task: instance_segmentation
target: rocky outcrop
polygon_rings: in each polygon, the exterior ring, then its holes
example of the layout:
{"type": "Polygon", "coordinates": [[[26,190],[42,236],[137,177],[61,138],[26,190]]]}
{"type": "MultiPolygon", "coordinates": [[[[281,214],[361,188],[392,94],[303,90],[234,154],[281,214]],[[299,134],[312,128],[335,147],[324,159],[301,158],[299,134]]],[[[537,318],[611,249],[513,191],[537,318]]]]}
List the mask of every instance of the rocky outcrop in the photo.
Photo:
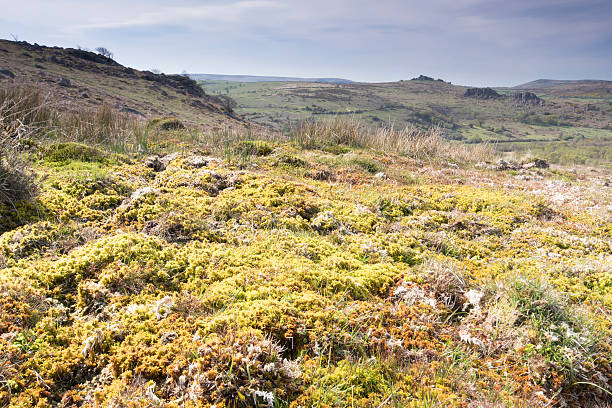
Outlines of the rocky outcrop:
{"type": "Polygon", "coordinates": [[[144,71],[142,77],[143,79],[171,87],[195,97],[202,97],[205,95],[203,89],[199,86],[197,82],[190,78],[180,75],[174,75],[156,74],[149,71],[144,71]]]}
{"type": "Polygon", "coordinates": [[[543,100],[535,94],[531,92],[526,91],[522,91],[514,94],[513,99],[516,103],[527,105],[543,105],[543,100]]]}
{"type": "Polygon", "coordinates": [[[418,76],[420,77],[412,78],[412,80],[427,81],[434,81],[434,78],[428,76],[422,75],[418,76]]]}
{"type": "Polygon", "coordinates": [[[470,88],[465,91],[464,97],[468,97],[480,99],[495,99],[502,98],[502,96],[494,90],[490,88],[486,87],[487,88],[470,88]]]}

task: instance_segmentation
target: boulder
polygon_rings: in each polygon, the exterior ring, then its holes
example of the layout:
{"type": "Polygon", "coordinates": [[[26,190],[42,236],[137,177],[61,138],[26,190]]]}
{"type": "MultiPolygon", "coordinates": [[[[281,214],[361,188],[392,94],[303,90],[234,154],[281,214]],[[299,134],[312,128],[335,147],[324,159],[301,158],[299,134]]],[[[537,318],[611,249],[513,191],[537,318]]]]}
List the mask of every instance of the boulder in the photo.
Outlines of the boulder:
{"type": "Polygon", "coordinates": [[[128,107],[124,107],[120,109],[121,112],[126,113],[127,113],[144,117],[145,115],[141,112],[135,109],[128,107]]]}

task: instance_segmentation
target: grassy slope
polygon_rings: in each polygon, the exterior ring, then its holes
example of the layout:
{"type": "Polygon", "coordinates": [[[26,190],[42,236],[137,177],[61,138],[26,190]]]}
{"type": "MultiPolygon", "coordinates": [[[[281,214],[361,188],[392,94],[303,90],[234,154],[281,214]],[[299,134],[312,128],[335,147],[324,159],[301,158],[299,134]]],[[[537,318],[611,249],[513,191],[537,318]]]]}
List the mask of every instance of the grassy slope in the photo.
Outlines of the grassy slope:
{"type": "MultiPolygon", "coordinates": [[[[550,159],[568,163],[598,163],[603,164],[612,162],[612,121],[610,99],[597,99],[546,97],[544,106],[527,106],[517,104],[510,99],[486,101],[462,97],[466,88],[439,82],[417,81],[406,81],[394,83],[333,85],[328,84],[278,83],[235,83],[223,81],[207,81],[204,86],[209,93],[228,94],[238,102],[237,111],[252,120],[273,125],[281,129],[288,121],[337,115],[350,115],[372,125],[384,123],[400,126],[411,123],[417,123],[423,126],[438,124],[444,127],[448,137],[462,139],[470,142],[497,141],[500,151],[523,151],[532,150],[550,159]]],[[[506,90],[502,92],[510,95],[513,91],[506,90]]]]}
{"type": "MultiPolygon", "coordinates": [[[[137,70],[131,70],[118,64],[109,64],[90,61],[70,55],[70,49],[39,47],[24,43],[0,40],[0,69],[7,69],[17,76],[13,79],[0,75],[0,84],[17,83],[33,85],[41,88],[58,104],[68,110],[81,110],[88,107],[93,108],[105,103],[114,107],[134,109],[149,117],[173,115],[179,116],[185,121],[209,127],[227,127],[244,126],[242,122],[229,117],[220,104],[209,96],[195,96],[173,86],[144,78],[148,74],[137,70]],[[61,77],[70,80],[72,86],[66,87],[59,84],[61,77]]],[[[160,79],[159,75],[148,73],[152,77],[160,79]]]]}
{"type": "Polygon", "coordinates": [[[0,239],[0,406],[126,406],[255,406],[371,407],[494,406],[550,407],[564,402],[574,406],[592,406],[608,396],[601,390],[612,377],[610,346],[612,299],[612,234],[610,173],[600,170],[571,172],[562,169],[503,172],[420,162],[397,155],[347,147],[341,154],[297,149],[288,144],[260,145],[250,151],[263,156],[232,156],[194,169],[191,152],[175,157],[164,171],[154,172],[139,159],[124,162],[119,155],[84,163],[69,157],[59,162],[43,150],[31,153],[44,184],[35,206],[22,203],[1,209],[3,228],[14,222],[0,239]],[[389,178],[372,175],[383,170],[389,178]]]}
{"type": "Polygon", "coordinates": [[[573,97],[589,99],[608,99],[612,98],[612,81],[605,81],[591,80],[577,81],[547,80],[543,79],[534,81],[514,87],[514,89],[521,89],[530,90],[542,93],[546,95],[561,97],[573,97]]]}

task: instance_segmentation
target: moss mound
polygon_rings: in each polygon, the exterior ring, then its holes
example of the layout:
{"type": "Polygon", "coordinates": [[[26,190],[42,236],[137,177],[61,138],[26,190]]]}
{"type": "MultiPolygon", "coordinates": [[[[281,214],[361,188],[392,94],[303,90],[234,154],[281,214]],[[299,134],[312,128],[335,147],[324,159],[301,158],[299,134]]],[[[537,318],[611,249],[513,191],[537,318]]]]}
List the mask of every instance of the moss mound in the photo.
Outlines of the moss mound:
{"type": "Polygon", "coordinates": [[[185,125],[178,118],[172,117],[165,117],[152,119],[147,123],[147,129],[153,129],[165,131],[180,130],[185,129],[185,125]]]}
{"type": "Polygon", "coordinates": [[[233,149],[236,154],[244,156],[266,156],[272,153],[274,149],[273,144],[265,141],[241,141],[236,144],[233,149]]]}
{"type": "Polygon", "coordinates": [[[90,146],[78,143],[70,142],[66,143],[59,143],[53,144],[44,149],[43,154],[44,160],[50,162],[67,162],[71,161],[92,162],[102,162],[106,160],[106,155],[99,150],[90,146]]]}
{"type": "MultiPolygon", "coordinates": [[[[612,307],[612,228],[605,212],[611,198],[582,179],[569,187],[544,169],[530,169],[533,181],[500,171],[450,167],[428,168],[393,155],[382,157],[364,149],[344,156],[280,145],[270,157],[253,157],[247,165],[209,158],[199,167],[187,153],[166,156],[166,169],[155,173],[141,158],[129,163],[99,163],[93,176],[90,165],[60,166],[47,159],[38,164],[43,179],[36,205],[0,208],[0,278],[0,406],[49,406],[288,407],[471,406],[555,406],[602,406],[608,395],[599,389],[612,377],[610,311],[612,307]],[[558,202],[558,194],[576,194],[565,203],[558,202]],[[371,173],[383,167],[387,177],[372,177],[371,173]]],[[[55,145],[60,160],[84,160],[93,154],[78,144],[55,145]]],[[[250,156],[272,151],[268,143],[241,143],[250,156]]]]}

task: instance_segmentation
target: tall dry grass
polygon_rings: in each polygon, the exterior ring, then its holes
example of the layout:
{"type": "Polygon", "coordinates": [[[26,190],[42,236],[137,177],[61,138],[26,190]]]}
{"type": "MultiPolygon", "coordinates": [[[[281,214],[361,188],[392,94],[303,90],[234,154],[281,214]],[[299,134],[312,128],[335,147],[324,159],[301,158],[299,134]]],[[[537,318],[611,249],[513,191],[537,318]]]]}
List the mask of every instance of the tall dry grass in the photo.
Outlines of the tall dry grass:
{"type": "Polygon", "coordinates": [[[336,117],[331,119],[314,122],[310,121],[303,122],[296,126],[290,133],[290,139],[302,148],[311,149],[342,145],[360,148],[368,148],[401,154],[414,159],[431,161],[450,160],[460,162],[477,162],[491,160],[494,155],[490,146],[486,144],[472,145],[448,141],[442,137],[441,129],[437,127],[422,129],[412,126],[399,129],[388,126],[383,126],[373,129],[364,125],[354,118],[348,119],[336,117]]]}
{"type": "Polygon", "coordinates": [[[113,151],[125,153],[146,150],[146,141],[148,129],[143,121],[135,119],[129,115],[119,112],[106,104],[93,108],[85,108],[74,111],[60,111],[51,102],[47,94],[40,88],[35,86],[17,84],[8,86],[0,89],[0,124],[3,137],[12,141],[28,139],[71,141],[103,146],[113,151]]]}
{"type": "Polygon", "coordinates": [[[26,162],[20,156],[20,150],[24,147],[23,143],[35,133],[47,126],[54,118],[54,114],[48,107],[45,96],[40,90],[19,86],[0,89],[0,203],[11,205],[15,202],[33,197],[36,191],[35,176],[28,169],[26,162]]]}
{"type": "Polygon", "coordinates": [[[150,131],[144,121],[138,120],[126,114],[119,112],[108,105],[102,105],[96,108],[84,109],[75,112],[61,114],[54,130],[62,141],[71,141],[102,146],[119,153],[143,153],[148,151],[147,141],[150,131]]]}

